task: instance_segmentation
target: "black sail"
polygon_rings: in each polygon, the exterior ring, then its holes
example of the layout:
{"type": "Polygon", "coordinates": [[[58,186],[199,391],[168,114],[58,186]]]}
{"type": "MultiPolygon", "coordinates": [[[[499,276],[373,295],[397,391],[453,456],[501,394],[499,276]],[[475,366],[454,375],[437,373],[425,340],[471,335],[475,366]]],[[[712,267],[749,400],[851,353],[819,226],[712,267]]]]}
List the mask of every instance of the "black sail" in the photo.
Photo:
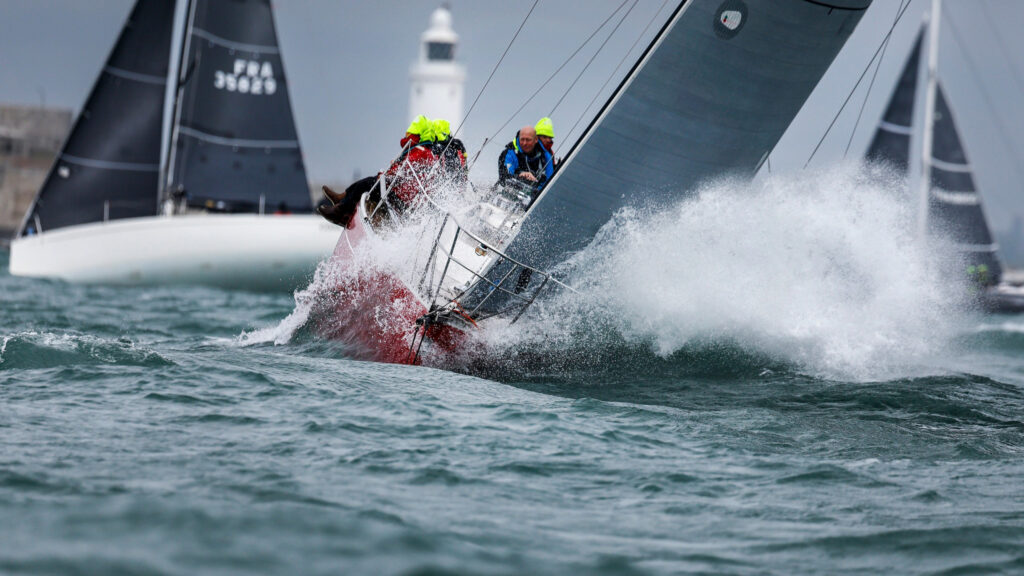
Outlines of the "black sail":
{"type": "Polygon", "coordinates": [[[259,210],[262,201],[269,212],[283,206],[292,211],[308,211],[312,209],[303,161],[293,117],[270,0],[193,0],[186,36],[186,50],[182,63],[181,86],[169,165],[168,192],[185,197],[189,206],[234,212],[253,212],[259,210]]]}
{"type": "Polygon", "coordinates": [[[932,137],[932,153],[927,222],[929,234],[952,244],[952,248],[959,253],[964,263],[975,271],[984,270],[981,275],[986,283],[995,284],[1001,280],[1002,270],[997,254],[998,246],[994,241],[983,211],[981,197],[975,185],[970,164],[960,138],[956,125],[941,84],[936,89],[936,103],[934,125],[932,137]]]}
{"type": "Polygon", "coordinates": [[[151,216],[157,213],[162,124],[174,12],[174,0],[137,0],[125,25],[70,134],[28,213],[20,234],[29,235],[69,226],[112,219],[151,216]]]}
{"type": "Polygon", "coordinates": [[[890,164],[901,172],[906,173],[909,167],[909,163],[912,129],[920,61],[923,43],[923,30],[919,34],[886,109],[885,113],[871,142],[866,155],[867,161],[890,164]]]}
{"type": "MultiPolygon", "coordinates": [[[[725,175],[752,177],[772,150],[857,25],[871,0],[689,0],[680,4],[653,43],[591,125],[522,222],[521,229],[504,250],[510,258],[547,270],[588,244],[618,209],[631,203],[665,203],[693,195],[702,182],[725,175]]],[[[466,308],[485,316],[516,305],[508,294],[491,288],[505,277],[519,276],[516,290],[527,296],[541,282],[529,282],[529,277],[513,271],[507,259],[487,271],[488,282],[479,282],[459,299],[466,308]]]]}

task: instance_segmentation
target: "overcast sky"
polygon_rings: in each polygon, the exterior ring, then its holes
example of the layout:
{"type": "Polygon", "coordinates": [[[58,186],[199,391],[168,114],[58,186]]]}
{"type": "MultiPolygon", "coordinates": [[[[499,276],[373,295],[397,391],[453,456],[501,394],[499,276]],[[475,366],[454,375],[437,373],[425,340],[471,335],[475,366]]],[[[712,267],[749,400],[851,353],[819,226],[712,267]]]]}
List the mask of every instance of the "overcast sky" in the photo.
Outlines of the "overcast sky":
{"type": "MultiPolygon", "coordinates": [[[[275,0],[277,22],[299,133],[311,180],[347,182],[358,169],[364,176],[386,165],[397,151],[397,141],[408,122],[409,67],[417,56],[419,39],[438,1],[275,0]]],[[[996,228],[1006,228],[1014,215],[1024,215],[1024,40],[1019,31],[1024,23],[1024,3],[1019,0],[946,0],[944,7],[939,70],[985,198],[987,212],[996,228]]],[[[133,0],[0,0],[0,102],[61,106],[79,110],[129,11],[133,0]]],[[[623,0],[542,0],[468,119],[462,135],[472,154],[620,4],[623,0]]],[[[892,24],[902,0],[875,0],[860,26],[771,157],[774,170],[799,170],[805,162],[892,24]]],[[[866,91],[873,67],[811,164],[820,167],[841,160],[852,132],[851,157],[863,154],[931,0],[913,0],[887,48],[871,92],[866,91]],[[853,126],[867,95],[864,113],[855,133],[853,126]]],[[[596,94],[598,107],[629,66],[612,75],[613,70],[639,39],[634,58],[672,9],[662,0],[641,0],[553,115],[559,144],[567,147],[578,133],[568,133],[579,119],[583,127],[597,109],[585,110],[596,94]],[[646,35],[640,33],[654,19],[646,35]],[[597,92],[611,78],[603,94],[597,92]]],[[[461,38],[456,58],[467,67],[466,108],[472,103],[532,3],[489,0],[451,0],[455,29],[461,38]]],[[[548,114],[611,29],[609,25],[524,109],[483,153],[478,176],[494,168],[494,158],[517,127],[548,114]]]]}

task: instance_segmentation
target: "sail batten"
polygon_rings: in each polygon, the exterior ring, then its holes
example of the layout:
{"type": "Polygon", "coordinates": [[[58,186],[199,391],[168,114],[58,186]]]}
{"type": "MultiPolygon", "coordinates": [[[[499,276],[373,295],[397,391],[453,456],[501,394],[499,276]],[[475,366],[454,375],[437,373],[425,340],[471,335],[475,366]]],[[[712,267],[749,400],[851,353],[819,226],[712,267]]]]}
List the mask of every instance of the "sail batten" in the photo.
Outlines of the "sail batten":
{"type": "Polygon", "coordinates": [[[932,156],[931,161],[933,167],[946,172],[969,173],[972,171],[971,165],[966,163],[952,162],[948,162],[932,156]]]}
{"type": "Polygon", "coordinates": [[[244,52],[260,53],[265,54],[279,54],[279,48],[275,45],[271,46],[265,45],[247,44],[226,39],[198,27],[192,27],[192,34],[198,37],[223,47],[244,52]]]}
{"type": "Polygon", "coordinates": [[[78,157],[68,154],[61,154],[59,157],[62,161],[80,166],[110,170],[139,171],[143,172],[150,171],[159,171],[159,164],[146,164],[110,161],[78,157]]]}
{"type": "Polygon", "coordinates": [[[879,124],[879,129],[894,134],[909,136],[912,134],[912,127],[894,124],[883,120],[879,124]]]}
{"type": "Polygon", "coordinates": [[[132,80],[139,82],[165,86],[167,82],[167,77],[156,76],[134,72],[109,65],[104,68],[104,72],[123,79],[132,80]]]}
{"type": "Polygon", "coordinates": [[[981,252],[996,253],[999,249],[999,243],[992,243],[990,244],[979,245],[965,244],[958,244],[957,248],[962,251],[967,252],[981,252]]]}
{"type": "Polygon", "coordinates": [[[300,143],[296,140],[254,140],[224,137],[211,134],[192,128],[186,127],[180,127],[181,134],[185,134],[206,142],[217,144],[224,146],[255,148],[298,148],[300,143]]]}
{"type": "Polygon", "coordinates": [[[930,192],[934,200],[948,204],[962,206],[973,206],[980,205],[980,198],[978,194],[974,192],[958,192],[948,191],[941,188],[932,188],[930,192]]]}

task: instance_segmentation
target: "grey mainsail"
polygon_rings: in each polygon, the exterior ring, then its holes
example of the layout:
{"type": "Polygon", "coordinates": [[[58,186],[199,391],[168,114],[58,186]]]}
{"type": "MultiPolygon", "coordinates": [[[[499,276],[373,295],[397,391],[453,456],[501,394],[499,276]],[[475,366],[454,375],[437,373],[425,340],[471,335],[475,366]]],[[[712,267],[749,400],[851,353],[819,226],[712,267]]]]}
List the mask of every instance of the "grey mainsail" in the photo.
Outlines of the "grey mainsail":
{"type": "Polygon", "coordinates": [[[174,10],[174,0],[138,0],[132,10],[62,149],[26,217],[18,235],[29,235],[69,226],[114,219],[156,215],[157,210],[162,126],[166,85],[169,63],[174,10]]]}
{"type": "Polygon", "coordinates": [[[964,264],[974,271],[979,280],[987,284],[998,284],[1002,275],[1002,268],[997,255],[998,246],[994,241],[983,210],[981,197],[975,185],[970,164],[960,138],[955,121],[940,82],[937,87],[935,118],[932,136],[932,148],[927,223],[929,235],[952,244],[952,248],[959,253],[964,264]]]}
{"type": "Polygon", "coordinates": [[[524,218],[519,232],[504,249],[509,258],[501,260],[459,299],[465,308],[484,316],[509,308],[511,295],[493,287],[514,274],[519,276],[516,291],[527,295],[541,283],[530,286],[530,274],[516,271],[510,260],[518,260],[542,270],[549,269],[588,244],[618,209],[630,204],[667,202],[693,195],[702,182],[726,175],[753,176],[793,119],[852,32],[872,0],[689,0],[680,4],[622,84],[576,144],[552,180],[524,218]]]}
{"type": "Polygon", "coordinates": [[[866,154],[866,158],[871,162],[890,164],[904,174],[909,168],[913,119],[924,34],[923,30],[918,36],[913,49],[903,69],[897,84],[866,154]]]}
{"type": "Polygon", "coordinates": [[[192,0],[189,10],[176,110],[174,115],[167,184],[164,193],[174,198],[183,197],[189,206],[232,212],[255,212],[264,204],[269,211],[283,206],[291,211],[310,211],[312,207],[305,170],[294,122],[270,0],[192,0]]]}

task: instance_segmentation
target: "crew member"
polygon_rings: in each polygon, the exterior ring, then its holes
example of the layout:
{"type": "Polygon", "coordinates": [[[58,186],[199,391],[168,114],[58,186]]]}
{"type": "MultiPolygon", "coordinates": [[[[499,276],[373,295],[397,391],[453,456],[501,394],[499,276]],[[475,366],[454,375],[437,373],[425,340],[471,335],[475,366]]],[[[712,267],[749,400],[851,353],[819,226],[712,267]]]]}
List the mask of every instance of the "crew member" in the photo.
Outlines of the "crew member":
{"type": "Polygon", "coordinates": [[[554,150],[553,145],[555,137],[552,120],[548,117],[544,117],[538,121],[535,127],[539,142],[552,157],[553,168],[557,169],[562,160],[554,157],[554,150]]]}
{"type": "Polygon", "coordinates": [[[434,153],[440,160],[446,184],[456,186],[464,186],[468,178],[466,150],[461,140],[452,137],[449,122],[443,119],[433,120],[432,126],[434,139],[434,153]]]}
{"type": "Polygon", "coordinates": [[[348,187],[344,193],[338,194],[325,185],[322,190],[331,204],[318,206],[318,212],[326,219],[340,226],[349,227],[359,200],[364,193],[370,192],[370,200],[380,202],[381,192],[378,184],[382,174],[390,193],[387,201],[389,206],[399,212],[404,212],[413,201],[419,192],[421,185],[426,185],[437,158],[433,150],[434,142],[433,122],[421,114],[410,125],[400,142],[403,151],[391,164],[386,171],[359,180],[348,187]]]}
{"type": "Polygon", "coordinates": [[[538,141],[536,129],[531,126],[524,126],[517,133],[515,139],[506,146],[499,157],[498,176],[498,186],[513,187],[525,191],[530,195],[530,203],[535,200],[552,176],[554,168],[551,155],[538,141]]]}
{"type": "Polygon", "coordinates": [[[539,120],[534,127],[539,141],[549,153],[553,154],[553,148],[554,132],[552,120],[548,117],[544,117],[539,120]]]}

